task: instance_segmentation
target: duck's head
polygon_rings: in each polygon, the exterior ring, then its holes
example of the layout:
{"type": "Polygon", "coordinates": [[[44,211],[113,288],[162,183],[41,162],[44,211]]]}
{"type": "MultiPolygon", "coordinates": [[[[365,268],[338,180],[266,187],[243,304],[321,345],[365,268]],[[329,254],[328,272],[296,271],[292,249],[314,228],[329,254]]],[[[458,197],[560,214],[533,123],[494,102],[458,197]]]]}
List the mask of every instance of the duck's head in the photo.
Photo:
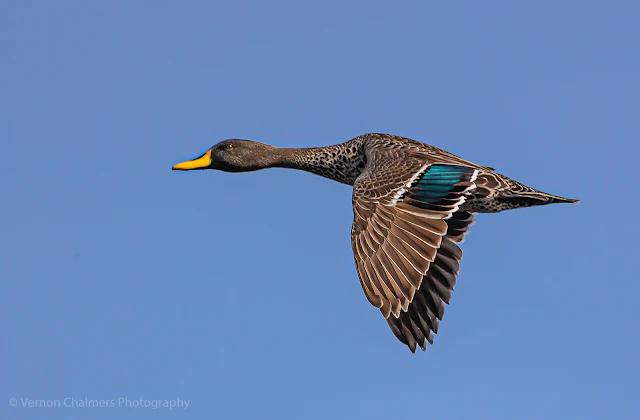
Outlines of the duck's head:
{"type": "Polygon", "coordinates": [[[276,147],[254,141],[238,139],[225,140],[213,146],[200,156],[194,159],[182,162],[173,166],[171,170],[180,170],[184,171],[195,170],[214,169],[229,172],[243,172],[256,170],[265,168],[273,165],[277,158],[276,147]]]}

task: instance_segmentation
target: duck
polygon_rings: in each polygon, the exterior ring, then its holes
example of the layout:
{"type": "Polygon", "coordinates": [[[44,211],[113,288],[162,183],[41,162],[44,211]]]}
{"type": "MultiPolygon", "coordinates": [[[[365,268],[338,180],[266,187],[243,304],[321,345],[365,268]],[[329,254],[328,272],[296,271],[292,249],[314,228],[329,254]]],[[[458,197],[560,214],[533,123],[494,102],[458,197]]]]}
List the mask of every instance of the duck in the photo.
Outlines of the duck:
{"type": "Polygon", "coordinates": [[[445,305],[449,305],[459,272],[462,253],[460,246],[479,213],[499,213],[507,210],[560,203],[578,203],[578,200],[545,193],[495,172],[494,168],[477,164],[434,146],[402,136],[382,133],[366,133],[336,145],[307,148],[280,148],[253,140],[230,139],[219,142],[197,158],[174,164],[172,171],[215,170],[230,172],[248,172],[271,168],[286,168],[306,171],[353,187],[352,196],[353,219],[351,241],[357,276],[368,302],[379,310],[396,338],[414,353],[419,346],[425,352],[428,343],[432,346],[445,310],[445,305]]]}

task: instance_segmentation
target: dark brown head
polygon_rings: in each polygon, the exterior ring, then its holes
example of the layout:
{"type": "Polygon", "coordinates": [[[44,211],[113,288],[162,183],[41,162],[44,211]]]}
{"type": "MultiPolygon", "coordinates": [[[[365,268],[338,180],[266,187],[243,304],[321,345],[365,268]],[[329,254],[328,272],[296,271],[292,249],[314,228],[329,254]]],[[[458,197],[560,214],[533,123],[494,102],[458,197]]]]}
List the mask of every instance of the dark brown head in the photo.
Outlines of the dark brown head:
{"type": "Polygon", "coordinates": [[[243,172],[252,171],[269,167],[274,165],[277,161],[278,155],[276,147],[254,141],[238,139],[231,139],[222,141],[209,149],[203,154],[197,158],[179,163],[173,166],[171,170],[180,170],[184,171],[195,170],[214,169],[229,172],[243,172]]]}

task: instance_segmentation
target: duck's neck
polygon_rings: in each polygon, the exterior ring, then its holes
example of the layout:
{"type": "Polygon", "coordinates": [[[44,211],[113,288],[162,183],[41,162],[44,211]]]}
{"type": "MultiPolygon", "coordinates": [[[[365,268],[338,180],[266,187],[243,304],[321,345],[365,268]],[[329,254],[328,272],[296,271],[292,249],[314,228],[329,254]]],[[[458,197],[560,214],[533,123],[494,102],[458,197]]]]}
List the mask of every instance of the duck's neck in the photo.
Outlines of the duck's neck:
{"type": "Polygon", "coordinates": [[[363,170],[366,162],[364,153],[359,142],[348,142],[331,146],[314,148],[278,148],[277,159],[271,166],[276,167],[289,168],[307,171],[345,184],[352,185],[363,170]]]}

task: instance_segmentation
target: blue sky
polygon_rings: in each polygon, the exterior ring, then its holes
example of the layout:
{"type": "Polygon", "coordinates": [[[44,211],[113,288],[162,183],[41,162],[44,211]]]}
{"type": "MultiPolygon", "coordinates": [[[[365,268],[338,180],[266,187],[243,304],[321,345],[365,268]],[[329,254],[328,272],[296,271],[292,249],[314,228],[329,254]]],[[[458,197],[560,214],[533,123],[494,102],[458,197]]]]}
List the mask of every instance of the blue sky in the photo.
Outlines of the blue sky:
{"type": "Polygon", "coordinates": [[[145,2],[23,1],[0,4],[0,34],[2,90],[0,105],[0,184],[3,196],[0,243],[2,356],[0,416],[7,419],[164,418],[294,419],[422,417],[436,419],[570,419],[635,418],[639,373],[637,232],[637,167],[640,103],[639,6],[632,1],[431,2],[167,1],[145,2]],[[227,138],[248,138],[287,147],[336,144],[366,132],[389,132],[431,143],[545,191],[582,200],[578,206],[559,205],[480,216],[465,244],[461,275],[434,346],[415,356],[396,340],[377,309],[368,304],[357,279],[350,246],[351,188],[309,174],[279,169],[247,174],[203,172],[171,173],[171,165],[227,138]],[[22,400],[189,399],[188,409],[23,407],[22,400]]]}

